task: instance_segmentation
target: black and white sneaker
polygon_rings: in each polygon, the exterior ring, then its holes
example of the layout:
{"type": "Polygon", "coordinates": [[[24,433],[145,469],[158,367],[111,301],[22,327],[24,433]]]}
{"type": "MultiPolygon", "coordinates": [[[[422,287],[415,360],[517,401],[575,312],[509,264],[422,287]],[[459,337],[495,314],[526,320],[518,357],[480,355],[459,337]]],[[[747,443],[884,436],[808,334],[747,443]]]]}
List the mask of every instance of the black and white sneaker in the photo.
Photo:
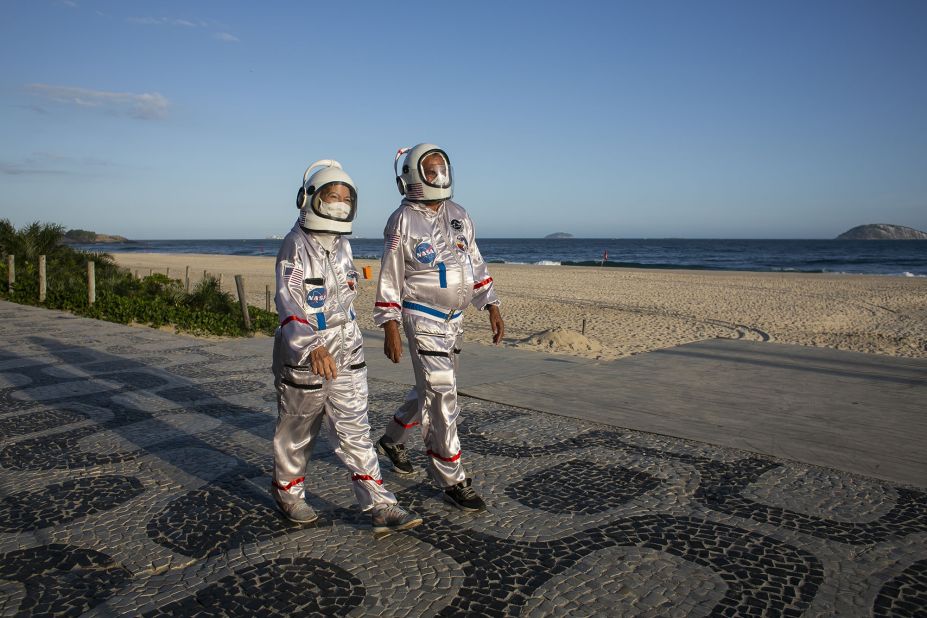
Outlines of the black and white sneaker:
{"type": "Polygon", "coordinates": [[[471,486],[471,478],[448,488],[444,490],[443,497],[445,501],[464,511],[473,512],[482,511],[486,509],[486,504],[471,486]]]}
{"type": "Polygon", "coordinates": [[[398,505],[394,504],[388,505],[380,505],[374,508],[371,513],[372,526],[374,533],[381,537],[392,532],[410,529],[423,523],[423,518],[416,514],[406,510],[398,505]]]}
{"type": "Polygon", "coordinates": [[[407,452],[403,444],[388,441],[385,435],[376,442],[376,451],[381,455],[385,456],[390,460],[395,471],[399,474],[404,475],[414,473],[414,468],[411,463],[407,452]]]}

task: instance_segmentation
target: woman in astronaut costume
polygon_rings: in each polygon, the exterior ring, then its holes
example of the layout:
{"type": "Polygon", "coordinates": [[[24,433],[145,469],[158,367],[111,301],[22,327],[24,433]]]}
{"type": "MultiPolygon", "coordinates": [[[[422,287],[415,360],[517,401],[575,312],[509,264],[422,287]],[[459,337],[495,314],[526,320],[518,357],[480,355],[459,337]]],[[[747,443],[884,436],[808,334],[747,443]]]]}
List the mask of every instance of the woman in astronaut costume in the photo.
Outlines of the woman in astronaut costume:
{"type": "Polygon", "coordinates": [[[465,210],[452,201],[452,173],[447,154],[434,144],[420,144],[410,149],[399,149],[393,163],[399,190],[405,198],[388,220],[384,233],[386,239],[375,305],[375,323],[385,331],[384,352],[396,364],[401,356],[400,321],[406,334],[417,383],[377,444],[377,451],[390,459],[397,472],[407,474],[413,471],[404,447],[409,430],[420,423],[432,476],[443,489],[446,501],[463,510],[476,511],[485,509],[485,503],[474,490],[462,464],[460,443],[457,431],[458,408],[456,377],[462,342],[462,311],[469,303],[480,310],[488,309],[494,344],[502,339],[504,327],[492,281],[475,241],[473,224],[465,210]],[[401,174],[396,166],[401,155],[406,153],[401,174]]]}
{"type": "Polygon", "coordinates": [[[399,507],[394,495],[383,487],[378,460],[369,436],[367,371],[364,359],[362,338],[353,307],[357,279],[350,244],[342,235],[349,234],[356,211],[356,191],[352,180],[335,160],[323,160],[312,164],[306,171],[296,200],[300,218],[284,239],[276,260],[276,308],[281,321],[274,338],[273,368],[278,404],[278,416],[274,440],[274,475],[272,493],[282,513],[293,522],[308,523],[319,517],[305,500],[304,481],[307,462],[324,417],[328,423],[330,440],[338,445],[334,451],[350,471],[356,500],[364,512],[370,512],[375,533],[406,529],[422,523],[422,518],[399,507]]]}

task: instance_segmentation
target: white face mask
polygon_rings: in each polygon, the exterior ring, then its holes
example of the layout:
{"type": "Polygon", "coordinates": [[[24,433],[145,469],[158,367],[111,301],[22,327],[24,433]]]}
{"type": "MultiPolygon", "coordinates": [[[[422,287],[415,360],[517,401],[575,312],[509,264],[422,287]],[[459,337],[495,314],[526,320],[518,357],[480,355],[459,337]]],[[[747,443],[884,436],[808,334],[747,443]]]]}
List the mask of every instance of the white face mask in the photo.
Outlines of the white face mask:
{"type": "Polygon", "coordinates": [[[319,212],[324,215],[336,220],[343,221],[347,219],[351,212],[351,208],[349,204],[342,202],[326,203],[328,202],[320,202],[318,208],[319,212]]]}
{"type": "Polygon", "coordinates": [[[443,187],[448,184],[448,175],[443,171],[437,171],[436,175],[433,181],[430,181],[432,185],[443,187]]]}

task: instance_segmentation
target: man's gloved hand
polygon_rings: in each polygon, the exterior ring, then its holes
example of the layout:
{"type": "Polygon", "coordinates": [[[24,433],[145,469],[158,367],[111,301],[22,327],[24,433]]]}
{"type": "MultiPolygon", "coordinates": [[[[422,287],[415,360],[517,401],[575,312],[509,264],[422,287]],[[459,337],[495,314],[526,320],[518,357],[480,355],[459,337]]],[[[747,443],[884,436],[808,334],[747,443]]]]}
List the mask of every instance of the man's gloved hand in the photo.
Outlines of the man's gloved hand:
{"type": "Polygon", "coordinates": [[[490,327],[493,333],[493,343],[498,344],[502,339],[504,335],[504,323],[498,306],[494,305],[488,305],[490,327]]]}
{"type": "Polygon", "coordinates": [[[399,328],[399,322],[392,320],[385,323],[383,326],[385,338],[384,343],[384,354],[394,363],[399,363],[402,356],[402,343],[399,328]]]}
{"type": "Polygon", "coordinates": [[[337,376],[337,369],[334,359],[324,346],[319,346],[310,352],[310,362],[313,373],[327,380],[334,380],[337,376]]]}

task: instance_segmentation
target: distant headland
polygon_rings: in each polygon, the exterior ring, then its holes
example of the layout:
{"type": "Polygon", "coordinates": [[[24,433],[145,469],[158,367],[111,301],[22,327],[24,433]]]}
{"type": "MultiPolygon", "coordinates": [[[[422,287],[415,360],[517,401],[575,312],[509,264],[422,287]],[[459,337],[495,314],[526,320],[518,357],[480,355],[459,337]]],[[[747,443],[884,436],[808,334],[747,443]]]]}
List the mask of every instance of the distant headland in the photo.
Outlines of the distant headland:
{"type": "Polygon", "coordinates": [[[121,236],[115,235],[100,234],[92,231],[77,229],[71,229],[66,232],[62,238],[62,242],[66,244],[83,244],[106,243],[124,243],[131,242],[126,238],[121,236]]]}
{"type": "Polygon", "coordinates": [[[857,226],[841,234],[835,239],[839,240],[927,240],[927,233],[913,228],[903,226],[888,224],[869,224],[857,226]]]}
{"type": "Polygon", "coordinates": [[[564,232],[557,232],[548,235],[543,238],[546,239],[570,239],[575,237],[572,234],[564,232]]]}

